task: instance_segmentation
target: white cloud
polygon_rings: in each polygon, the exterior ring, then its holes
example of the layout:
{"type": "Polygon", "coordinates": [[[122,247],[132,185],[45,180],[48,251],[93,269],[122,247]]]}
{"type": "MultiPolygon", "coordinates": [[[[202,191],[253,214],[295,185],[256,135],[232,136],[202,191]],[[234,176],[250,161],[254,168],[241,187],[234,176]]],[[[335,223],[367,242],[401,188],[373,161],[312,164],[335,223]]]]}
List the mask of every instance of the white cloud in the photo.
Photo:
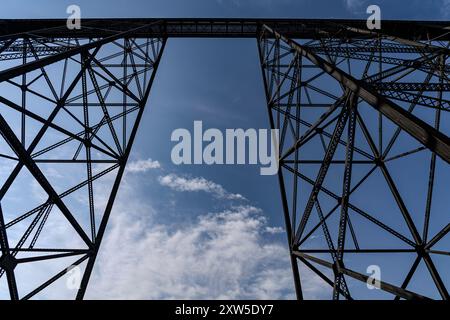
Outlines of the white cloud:
{"type": "Polygon", "coordinates": [[[235,194],[227,192],[222,186],[218,184],[208,180],[202,177],[198,177],[190,178],[179,176],[175,174],[170,174],[165,176],[161,176],[158,178],[160,185],[168,187],[173,190],[181,192],[197,192],[201,191],[212,194],[215,197],[220,199],[237,200],[245,200],[245,197],[239,194],[235,194]]]}
{"type": "Polygon", "coordinates": [[[443,8],[442,12],[445,18],[446,16],[446,18],[450,17],[450,0],[443,0],[442,3],[442,8],[443,8]]]}
{"type": "MultiPolygon", "coordinates": [[[[125,175],[122,181],[121,186],[86,295],[88,299],[294,299],[293,282],[288,250],[283,242],[271,239],[270,244],[264,237],[269,233],[279,233],[283,230],[269,225],[261,210],[248,204],[213,213],[201,214],[193,223],[162,224],[159,220],[159,213],[152,208],[152,197],[143,197],[134,191],[139,187],[139,179],[134,175],[125,175]]],[[[53,265],[47,262],[28,264],[29,269],[23,271],[17,280],[26,287],[21,292],[25,293],[74,262],[73,258],[57,260],[53,265]]],[[[230,193],[216,183],[200,178],[177,180],[178,176],[172,174],[171,184],[185,191],[203,191],[215,197],[230,199],[237,196],[230,193]]],[[[56,241],[63,247],[80,247],[81,243],[73,243],[74,237],[67,237],[67,223],[59,212],[52,212],[51,217],[59,218],[45,226],[57,232],[44,233],[38,244],[43,247],[56,241]]],[[[302,272],[303,287],[307,298],[324,298],[323,282],[304,268],[302,272]]],[[[37,296],[38,299],[73,299],[76,291],[67,289],[65,277],[37,296]]],[[[108,185],[114,180],[112,175],[97,183],[96,206],[102,207],[106,204],[108,185]]],[[[182,212],[181,208],[171,208],[182,212]]]]}
{"type": "Polygon", "coordinates": [[[146,160],[139,160],[131,162],[127,164],[127,168],[128,172],[134,173],[138,173],[145,172],[152,169],[157,169],[161,167],[160,163],[158,161],[154,161],[150,158],[146,160]]]}
{"type": "Polygon", "coordinates": [[[265,231],[268,233],[273,234],[277,234],[285,232],[283,228],[281,227],[266,227],[265,231]]]}
{"type": "Polygon", "coordinates": [[[228,1],[220,0],[216,0],[219,5],[227,6],[231,5],[236,7],[249,6],[253,7],[257,6],[258,7],[273,8],[274,5],[287,5],[292,4],[293,0],[226,0],[228,1]]]}
{"type": "MultiPolygon", "coordinates": [[[[113,213],[109,232],[102,247],[86,298],[122,299],[294,299],[292,273],[290,267],[287,248],[279,243],[265,243],[261,235],[267,226],[266,220],[259,209],[251,206],[238,206],[222,212],[206,214],[199,217],[196,223],[176,227],[164,225],[156,225],[149,228],[149,218],[144,215],[137,216],[131,211],[118,211],[113,213]]],[[[310,298],[319,298],[322,294],[322,281],[316,277],[308,274],[304,279],[303,285],[310,298]]]]}

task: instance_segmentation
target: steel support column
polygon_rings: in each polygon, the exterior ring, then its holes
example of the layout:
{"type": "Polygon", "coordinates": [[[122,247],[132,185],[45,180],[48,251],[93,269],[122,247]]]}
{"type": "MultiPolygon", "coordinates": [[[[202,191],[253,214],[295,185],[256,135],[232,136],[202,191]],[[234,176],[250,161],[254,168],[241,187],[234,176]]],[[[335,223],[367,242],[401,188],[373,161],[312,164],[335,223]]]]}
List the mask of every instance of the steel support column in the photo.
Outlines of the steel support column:
{"type": "MultiPolygon", "coordinates": [[[[280,129],[280,186],[291,257],[295,256],[321,279],[330,284],[326,272],[311,263],[327,268],[334,274],[333,299],[352,298],[345,280],[351,279],[366,282],[370,278],[346,266],[344,254],[398,254],[410,252],[417,255],[414,264],[409,268],[403,283],[398,286],[381,281],[381,289],[401,299],[423,299],[424,295],[406,290],[421,261],[425,265],[441,298],[449,299],[447,288],[432,257],[431,246],[436,245],[449,231],[448,225],[428,242],[427,237],[429,227],[430,211],[437,157],[443,160],[445,169],[450,161],[450,139],[439,126],[441,113],[447,110],[443,92],[449,92],[446,59],[447,49],[403,39],[398,45],[394,37],[354,39],[349,34],[347,39],[337,38],[331,33],[318,40],[314,40],[301,44],[267,26],[263,26],[258,37],[258,44],[271,128],[280,129]],[[403,159],[428,149],[431,153],[431,161],[428,185],[429,190],[425,215],[424,238],[418,233],[417,218],[407,206],[390,169],[391,162],[403,159]],[[385,189],[389,191],[402,221],[410,233],[406,236],[368,210],[353,202],[352,197],[376,172],[384,178],[385,189]],[[359,226],[361,217],[409,246],[409,249],[361,248],[361,231],[359,226]],[[388,158],[401,132],[405,132],[419,143],[419,147],[388,158]],[[383,58],[382,53],[392,51],[415,52],[420,58],[399,62],[389,58],[383,58]],[[436,112],[434,126],[421,119],[412,112],[418,104],[436,112]],[[373,121],[360,113],[366,113],[369,105],[379,114],[377,138],[378,146],[374,139],[373,121]],[[408,74],[421,71],[427,75],[424,82],[401,82],[408,74]],[[320,227],[326,240],[326,249],[311,248],[320,227]],[[395,128],[394,134],[388,142],[383,141],[385,119],[391,121],[395,128]],[[362,176],[360,168],[358,178],[353,178],[352,170],[371,164],[371,169],[362,176]],[[341,195],[329,188],[339,179],[343,179],[341,195]],[[352,65],[362,62],[362,73],[357,75],[352,69],[352,65]],[[407,102],[410,106],[404,107],[395,103],[391,99],[407,102]],[[332,262],[328,262],[321,257],[325,252],[330,254],[332,262]],[[329,221],[340,211],[339,221],[334,224],[329,221]],[[308,160],[322,149],[323,156],[308,160]],[[314,210],[318,218],[311,229],[314,210]],[[294,180],[293,188],[287,187],[289,178],[294,180]],[[437,91],[437,97],[423,94],[437,91]],[[430,82],[433,77],[438,77],[440,82],[430,82]],[[376,61],[379,65],[378,69],[371,67],[376,61]],[[315,171],[311,169],[313,165],[320,165],[315,171]],[[357,225],[351,222],[359,216],[357,225]],[[383,63],[395,66],[384,68],[383,63]],[[390,91],[397,91],[399,95],[392,95],[390,91]],[[314,108],[321,112],[310,113],[314,108]],[[307,251],[320,256],[310,256],[307,251]],[[304,183],[298,185],[298,179],[304,183]],[[373,128],[368,128],[368,121],[373,128]]],[[[293,264],[294,274],[299,271],[297,264],[293,264]]],[[[365,194],[368,199],[372,196],[365,194]]]]}
{"type": "Polygon", "coordinates": [[[21,104],[14,102],[14,98],[3,94],[0,98],[0,129],[2,148],[0,156],[13,168],[0,187],[0,235],[2,254],[0,260],[0,280],[5,273],[11,299],[30,299],[40,294],[48,287],[76,268],[84,269],[77,298],[83,298],[131,150],[150,92],[167,38],[134,39],[133,33],[149,26],[145,25],[95,39],[80,39],[64,41],[57,53],[48,51],[48,56],[41,58],[36,54],[43,40],[33,35],[20,35],[5,43],[5,51],[23,38],[22,55],[22,64],[0,71],[0,88],[9,86],[11,91],[19,89],[21,93],[21,104]],[[48,281],[38,284],[28,294],[19,290],[15,274],[16,266],[39,262],[52,262],[55,267],[63,267],[59,261],[77,258],[57,274],[50,274],[54,267],[49,267],[48,281]],[[11,212],[9,199],[18,179],[29,174],[40,189],[36,192],[43,193],[43,203],[29,202],[24,213],[11,212]],[[47,224],[61,214],[66,219],[76,235],[68,238],[69,242],[78,242],[79,247],[64,248],[63,244],[48,244],[41,237],[42,232],[51,233],[47,224]],[[67,188],[61,188],[49,171],[48,165],[65,166],[68,176],[64,179],[75,184],[67,188]],[[106,191],[111,187],[105,208],[100,208],[94,198],[99,189],[106,191]],[[12,116],[21,115],[21,131],[16,133],[12,116]],[[11,240],[11,228],[24,228],[23,234],[11,240]],[[80,203],[75,197],[79,197],[85,189],[87,202],[80,203]],[[115,176],[114,181],[110,186],[103,180],[105,176],[115,176]],[[56,75],[50,68],[56,65],[62,66],[56,75]],[[35,106],[36,97],[43,101],[40,109],[35,106]],[[28,58],[28,51],[33,52],[34,59],[28,58]],[[28,137],[33,131],[35,136],[28,137]],[[120,45],[123,40],[126,46],[120,45]]]}
{"type": "Polygon", "coordinates": [[[81,272],[81,285],[74,293],[77,299],[84,298],[129,157],[167,39],[181,37],[256,38],[270,128],[279,130],[279,171],[277,175],[296,296],[300,299],[309,299],[308,278],[315,277],[326,284],[326,298],[341,299],[371,298],[365,282],[374,280],[365,274],[368,263],[379,264],[386,281],[379,279],[380,291],[384,298],[404,299],[449,298],[447,266],[443,261],[450,254],[447,192],[450,156],[448,113],[450,108],[449,22],[384,21],[382,32],[366,31],[366,20],[274,19],[206,19],[84,19],[82,30],[68,30],[65,20],[0,20],[0,286],[7,288],[0,295],[14,299],[38,298],[75,270],[81,272]],[[29,277],[24,285],[22,270],[31,270],[35,263],[46,263],[48,274],[42,278],[29,277]],[[421,288],[413,287],[417,277],[428,286],[421,288]]]}

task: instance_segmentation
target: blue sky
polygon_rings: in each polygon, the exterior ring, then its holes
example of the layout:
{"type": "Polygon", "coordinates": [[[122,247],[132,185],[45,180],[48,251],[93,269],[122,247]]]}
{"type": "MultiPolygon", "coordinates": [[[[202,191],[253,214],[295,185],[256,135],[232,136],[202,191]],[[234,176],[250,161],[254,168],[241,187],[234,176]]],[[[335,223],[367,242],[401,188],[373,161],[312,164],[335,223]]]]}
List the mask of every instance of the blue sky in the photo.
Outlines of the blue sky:
{"type": "Polygon", "coordinates": [[[371,1],[363,0],[337,0],[333,1],[323,0],[302,0],[298,1],[286,0],[199,0],[187,1],[179,0],[157,1],[147,1],[143,0],[131,1],[114,0],[110,1],[57,1],[45,0],[37,2],[20,0],[8,0],[0,15],[5,18],[45,18],[64,17],[66,7],[71,4],[80,4],[84,17],[260,17],[333,18],[365,18],[365,9],[368,4],[379,4],[385,9],[383,13],[385,19],[441,20],[448,17],[448,11],[442,7],[449,2],[444,0],[432,0],[426,1],[414,0],[410,1],[396,0],[392,1],[386,0],[371,1]]]}
{"type": "MultiPolygon", "coordinates": [[[[293,298],[294,294],[283,226],[278,185],[276,176],[260,177],[258,166],[176,166],[171,163],[170,154],[173,145],[170,141],[170,133],[177,128],[192,128],[193,120],[202,120],[205,128],[268,128],[268,120],[256,44],[255,40],[235,39],[169,39],[132,152],[130,168],[124,179],[88,292],[87,298],[195,298],[293,298]],[[192,191],[180,191],[180,184],[190,184],[192,191]],[[233,194],[239,194],[246,199],[231,199],[233,194]],[[172,177],[172,183],[167,183],[167,177],[172,177]]],[[[365,9],[369,3],[381,5],[383,19],[445,20],[449,18],[450,4],[448,0],[415,1],[313,0],[233,0],[91,1],[33,1],[10,0],[3,2],[0,18],[66,18],[66,7],[71,4],[79,4],[83,18],[124,17],[228,17],[309,18],[366,18],[365,9]]],[[[305,281],[306,298],[330,298],[330,293],[317,278],[302,269],[305,281]]],[[[386,268],[411,262],[409,257],[385,262],[386,268]]],[[[42,297],[70,297],[70,293],[59,291],[42,297]]],[[[368,291],[367,297],[379,298],[384,296],[368,291]]],[[[364,294],[361,285],[352,283],[355,289],[364,294]]],[[[377,197],[384,197],[380,190],[377,197]]],[[[417,283],[425,283],[425,277],[417,283]]],[[[430,295],[437,294],[430,289],[430,295]]]]}

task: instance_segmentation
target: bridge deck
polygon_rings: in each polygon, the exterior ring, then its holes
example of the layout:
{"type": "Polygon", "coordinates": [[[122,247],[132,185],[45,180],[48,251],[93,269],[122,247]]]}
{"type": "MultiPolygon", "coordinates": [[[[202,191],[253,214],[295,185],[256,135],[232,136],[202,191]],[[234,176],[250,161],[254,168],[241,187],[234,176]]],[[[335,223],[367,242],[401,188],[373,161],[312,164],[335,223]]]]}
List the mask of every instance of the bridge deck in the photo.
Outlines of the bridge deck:
{"type": "MultiPolygon", "coordinates": [[[[151,18],[122,18],[118,19],[82,19],[82,30],[69,30],[66,26],[66,19],[0,19],[0,37],[7,37],[13,34],[31,33],[46,37],[104,37],[120,31],[126,31],[148,25],[132,34],[136,37],[163,36],[172,37],[208,37],[231,38],[254,38],[262,25],[266,24],[288,37],[300,39],[314,39],[328,35],[345,36],[342,32],[335,34],[340,25],[357,28],[366,28],[366,20],[316,19],[236,19],[202,18],[198,19],[184,18],[171,18],[167,19],[151,18]]],[[[438,38],[445,41],[450,40],[450,21],[412,21],[382,20],[382,32],[389,35],[416,40],[425,40],[438,38]]],[[[357,33],[351,36],[358,37],[357,33]]]]}

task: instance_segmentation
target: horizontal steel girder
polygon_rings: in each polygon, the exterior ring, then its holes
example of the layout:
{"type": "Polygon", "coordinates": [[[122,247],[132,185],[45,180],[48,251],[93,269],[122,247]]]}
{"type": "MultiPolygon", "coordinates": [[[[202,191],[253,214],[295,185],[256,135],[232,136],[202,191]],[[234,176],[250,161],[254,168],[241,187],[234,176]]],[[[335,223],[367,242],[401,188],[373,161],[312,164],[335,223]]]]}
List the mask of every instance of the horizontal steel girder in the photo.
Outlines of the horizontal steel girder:
{"type": "MultiPolygon", "coordinates": [[[[363,282],[367,282],[369,277],[368,276],[337,265],[333,265],[333,264],[324,260],[298,251],[294,251],[294,254],[297,256],[308,260],[330,269],[337,268],[338,272],[363,282]]],[[[429,299],[423,296],[399,287],[393,285],[382,281],[380,281],[380,288],[397,296],[410,300],[426,300],[429,299]]]]}
{"type": "Polygon", "coordinates": [[[5,70],[0,73],[0,82],[6,81],[23,74],[29,72],[36,70],[40,68],[56,62],[73,56],[79,54],[84,53],[88,53],[92,49],[97,48],[105,44],[110,43],[118,39],[126,37],[131,35],[135,32],[145,27],[144,25],[140,27],[135,27],[135,28],[111,35],[105,38],[72,48],[66,51],[58,53],[54,55],[43,58],[38,60],[5,70]]]}
{"type": "MultiPolygon", "coordinates": [[[[6,19],[0,20],[0,37],[33,31],[34,35],[44,36],[52,38],[71,37],[106,37],[120,32],[133,30],[138,26],[146,26],[146,27],[132,32],[129,36],[136,37],[225,37],[256,38],[262,25],[266,25],[291,38],[313,39],[330,35],[341,29],[341,24],[356,30],[366,28],[366,20],[347,20],[339,19],[333,20],[331,24],[329,19],[232,19],[202,18],[198,19],[184,18],[165,19],[155,18],[144,18],[134,19],[124,18],[122,19],[83,19],[81,25],[90,27],[79,30],[69,30],[66,26],[66,19],[44,19],[34,20],[6,19]]],[[[432,39],[439,36],[441,40],[450,40],[450,34],[441,31],[450,26],[450,22],[428,21],[405,21],[383,20],[383,31],[394,36],[411,39],[416,41],[432,39]]],[[[346,36],[346,34],[341,32],[335,37],[346,36]]],[[[353,31],[348,31],[354,35],[353,31]]]]}

